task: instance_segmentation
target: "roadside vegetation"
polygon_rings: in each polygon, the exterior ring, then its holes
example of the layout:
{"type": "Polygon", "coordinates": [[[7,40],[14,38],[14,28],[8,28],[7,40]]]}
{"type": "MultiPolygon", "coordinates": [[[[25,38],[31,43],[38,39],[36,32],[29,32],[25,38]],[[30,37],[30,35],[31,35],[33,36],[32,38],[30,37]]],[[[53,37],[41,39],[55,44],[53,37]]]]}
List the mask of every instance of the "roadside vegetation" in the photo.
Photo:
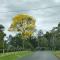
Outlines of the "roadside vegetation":
{"type": "Polygon", "coordinates": [[[16,60],[24,57],[32,54],[32,52],[30,51],[21,51],[17,52],[12,52],[1,54],[0,55],[0,60],[16,60]]]}
{"type": "Polygon", "coordinates": [[[53,53],[56,57],[60,59],[60,51],[54,51],[53,53]]]}
{"type": "Polygon", "coordinates": [[[44,34],[42,30],[39,30],[36,36],[33,35],[33,36],[31,35],[28,38],[26,38],[26,40],[24,38],[22,39],[22,35],[20,33],[16,34],[15,36],[9,35],[5,41],[4,38],[6,35],[3,31],[4,29],[2,25],[0,25],[0,30],[1,32],[0,32],[0,52],[2,52],[3,51],[3,47],[5,52],[23,51],[23,50],[37,50],[37,49],[40,49],[40,50],[60,50],[60,22],[57,27],[54,27],[50,32],[47,32],[44,34]],[[36,36],[38,36],[36,37],[36,36]]]}

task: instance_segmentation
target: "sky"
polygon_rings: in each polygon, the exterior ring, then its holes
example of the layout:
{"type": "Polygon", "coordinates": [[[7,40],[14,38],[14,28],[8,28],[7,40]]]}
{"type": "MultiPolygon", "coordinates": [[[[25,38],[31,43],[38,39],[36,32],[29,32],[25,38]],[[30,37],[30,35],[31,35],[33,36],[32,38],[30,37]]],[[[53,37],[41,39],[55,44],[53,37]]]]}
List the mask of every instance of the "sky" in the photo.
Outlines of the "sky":
{"type": "Polygon", "coordinates": [[[4,25],[5,27],[5,32],[7,35],[12,34],[12,33],[8,31],[8,29],[12,21],[13,16],[15,16],[17,14],[22,13],[26,13],[33,16],[36,20],[36,29],[39,30],[40,29],[44,31],[44,32],[49,31],[54,27],[57,26],[60,21],[60,0],[0,0],[0,24],[4,25]],[[48,8],[48,7],[52,7],[53,8],[48,8]]]}

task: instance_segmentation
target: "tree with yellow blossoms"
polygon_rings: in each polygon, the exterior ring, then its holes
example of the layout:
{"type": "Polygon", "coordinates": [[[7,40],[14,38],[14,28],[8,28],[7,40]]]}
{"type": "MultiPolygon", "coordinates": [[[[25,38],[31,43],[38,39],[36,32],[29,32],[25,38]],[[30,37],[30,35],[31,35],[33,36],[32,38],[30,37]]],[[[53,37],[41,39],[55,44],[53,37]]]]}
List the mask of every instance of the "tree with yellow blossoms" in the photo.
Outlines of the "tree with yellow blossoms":
{"type": "Polygon", "coordinates": [[[12,20],[12,23],[9,29],[9,31],[13,31],[18,32],[22,35],[23,41],[23,50],[24,48],[24,40],[25,40],[32,35],[35,29],[35,19],[33,17],[26,14],[19,14],[15,16],[14,16],[12,20]]]}

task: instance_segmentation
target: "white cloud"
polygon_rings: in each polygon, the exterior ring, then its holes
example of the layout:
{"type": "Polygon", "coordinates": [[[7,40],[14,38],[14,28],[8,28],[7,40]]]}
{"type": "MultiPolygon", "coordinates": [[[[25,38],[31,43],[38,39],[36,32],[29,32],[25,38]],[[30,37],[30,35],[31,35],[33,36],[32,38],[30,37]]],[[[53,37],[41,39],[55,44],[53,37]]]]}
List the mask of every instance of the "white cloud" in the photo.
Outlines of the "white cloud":
{"type": "MultiPolygon", "coordinates": [[[[41,29],[45,31],[47,31],[53,28],[52,27],[56,26],[58,24],[58,22],[60,22],[59,18],[60,19],[60,7],[55,7],[55,8],[48,8],[48,9],[31,10],[31,9],[35,9],[35,8],[45,8],[50,6],[52,7],[52,6],[55,6],[55,5],[60,5],[60,4],[58,4],[60,2],[60,0],[13,0],[11,1],[11,0],[0,0],[0,25],[2,23],[6,28],[5,32],[7,32],[8,35],[7,29],[8,30],[8,28],[12,20],[12,18],[15,15],[19,13],[27,13],[33,16],[36,19],[36,26],[37,26],[37,29],[41,29]],[[13,11],[13,12],[8,12],[8,11],[13,11]],[[8,13],[3,13],[3,12],[8,12],[8,13]],[[18,11],[18,12],[14,12],[14,11],[18,11]],[[27,11],[24,11],[24,10],[27,10],[27,11]],[[23,11],[22,11],[23,10],[23,11]]],[[[10,34],[10,33],[9,34],[10,34]]]]}
{"type": "Polygon", "coordinates": [[[54,2],[59,3],[60,3],[60,0],[54,0],[54,2]]]}

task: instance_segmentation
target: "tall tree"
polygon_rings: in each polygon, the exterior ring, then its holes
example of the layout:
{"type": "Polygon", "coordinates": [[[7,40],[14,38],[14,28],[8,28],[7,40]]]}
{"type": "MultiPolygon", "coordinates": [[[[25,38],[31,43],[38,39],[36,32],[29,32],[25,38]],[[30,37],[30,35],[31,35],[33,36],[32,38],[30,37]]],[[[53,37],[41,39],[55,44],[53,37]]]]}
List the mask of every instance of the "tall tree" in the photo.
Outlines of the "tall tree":
{"type": "Polygon", "coordinates": [[[40,30],[38,32],[38,40],[37,38],[38,42],[38,47],[40,47],[40,42],[42,35],[43,37],[43,32],[44,31],[40,30]]]}
{"type": "Polygon", "coordinates": [[[4,26],[0,24],[0,49],[3,49],[3,53],[4,51],[4,39],[5,33],[3,32],[4,30],[4,26]]]}
{"type": "Polygon", "coordinates": [[[55,45],[56,49],[60,49],[60,22],[57,27],[55,29],[55,45]]]}
{"type": "Polygon", "coordinates": [[[44,37],[47,39],[48,43],[46,44],[48,44],[48,48],[51,49],[52,49],[52,48],[51,44],[52,46],[52,41],[54,41],[50,38],[52,37],[52,33],[48,32],[47,31],[45,35],[44,33],[44,37]]]}
{"type": "Polygon", "coordinates": [[[18,32],[22,35],[23,41],[23,50],[24,48],[24,42],[28,37],[32,35],[35,28],[35,19],[33,17],[26,14],[19,14],[14,17],[11,25],[9,31],[14,31],[18,32]],[[24,41],[24,39],[25,39],[25,40],[24,41]]]}

